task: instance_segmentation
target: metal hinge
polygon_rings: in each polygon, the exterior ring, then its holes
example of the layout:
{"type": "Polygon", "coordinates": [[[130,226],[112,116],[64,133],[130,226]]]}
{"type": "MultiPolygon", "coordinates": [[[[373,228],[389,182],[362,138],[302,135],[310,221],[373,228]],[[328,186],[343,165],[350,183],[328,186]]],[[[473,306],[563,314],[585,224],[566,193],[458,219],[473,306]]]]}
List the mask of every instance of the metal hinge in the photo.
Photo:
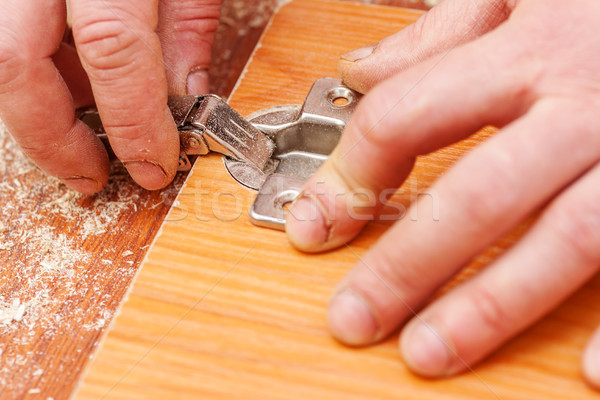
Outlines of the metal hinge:
{"type": "MultiPolygon", "coordinates": [[[[302,105],[276,106],[253,114],[244,119],[217,95],[174,97],[169,99],[169,105],[179,132],[181,149],[179,164],[179,171],[187,171],[192,167],[188,156],[205,155],[212,151],[223,154],[225,166],[233,178],[243,185],[259,191],[249,213],[251,221],[257,225],[277,229],[285,229],[285,205],[293,201],[299,194],[304,182],[316,171],[335,147],[360,98],[360,94],[346,87],[338,79],[324,78],[316,81],[302,105]]],[[[79,112],[79,117],[91,127],[103,141],[108,151],[112,152],[108,140],[96,111],[91,109],[79,112]]]]}
{"type": "MultiPolygon", "coordinates": [[[[242,117],[218,96],[214,95],[204,96],[186,96],[169,98],[168,104],[180,134],[180,147],[181,145],[178,171],[188,171],[192,167],[188,156],[199,155],[205,155],[212,151],[217,152],[249,164],[261,169],[266,166],[274,149],[274,143],[242,117]]],[[[96,109],[79,110],[79,118],[94,130],[111,155],[112,150],[96,109]]]]}
{"type": "Polygon", "coordinates": [[[246,163],[224,157],[225,164],[229,172],[239,183],[259,191],[249,213],[250,220],[256,225],[283,230],[285,226],[286,204],[291,203],[299,194],[306,180],[316,172],[336,146],[347,123],[350,119],[357,105],[361,95],[343,85],[340,80],[332,78],[323,78],[316,81],[306,97],[303,105],[278,106],[257,112],[247,117],[248,121],[272,140],[275,144],[275,149],[265,169],[258,169],[246,163]]]}

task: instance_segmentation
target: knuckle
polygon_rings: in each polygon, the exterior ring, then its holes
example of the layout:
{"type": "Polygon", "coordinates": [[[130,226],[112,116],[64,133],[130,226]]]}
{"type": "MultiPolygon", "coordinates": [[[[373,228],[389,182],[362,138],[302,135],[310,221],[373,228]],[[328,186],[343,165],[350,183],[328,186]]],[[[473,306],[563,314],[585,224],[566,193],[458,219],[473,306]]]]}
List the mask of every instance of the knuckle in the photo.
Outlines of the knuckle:
{"type": "Polygon", "coordinates": [[[202,1],[188,0],[175,2],[170,6],[169,17],[174,21],[173,28],[176,32],[188,32],[211,33],[217,30],[221,6],[221,0],[202,1]]]}
{"type": "Polygon", "coordinates": [[[558,235],[560,241],[564,243],[572,257],[582,260],[584,264],[596,268],[600,258],[600,203],[595,198],[591,197],[569,202],[558,206],[551,221],[554,226],[554,230],[558,235]]]}
{"type": "Polygon", "coordinates": [[[510,4],[510,1],[504,0],[494,0],[489,2],[485,2],[481,5],[488,8],[480,13],[478,18],[473,20],[473,22],[478,29],[479,27],[481,31],[486,31],[497,26],[511,14],[514,5],[510,4]]]}
{"type": "Polygon", "coordinates": [[[111,139],[133,141],[147,139],[148,135],[148,128],[147,124],[134,122],[127,122],[123,121],[119,123],[106,124],[104,127],[111,139]]]}
{"type": "MultiPolygon", "coordinates": [[[[412,299],[420,299],[427,293],[424,293],[425,289],[423,283],[433,281],[427,278],[426,273],[416,264],[403,257],[401,264],[395,255],[389,252],[380,251],[373,254],[373,264],[376,268],[378,278],[393,291],[404,300],[410,303],[412,299]]],[[[409,305],[414,306],[414,304],[409,305]]]]}
{"type": "Polygon", "coordinates": [[[0,31],[0,93],[4,93],[6,91],[10,91],[12,83],[22,74],[25,61],[23,59],[24,54],[19,43],[9,35],[5,35],[0,31]]]}
{"type": "Polygon", "coordinates": [[[126,25],[123,21],[116,19],[100,19],[87,21],[73,27],[76,44],[79,51],[85,63],[91,68],[97,70],[111,70],[120,69],[132,64],[141,48],[143,37],[147,34],[142,30],[136,30],[126,25]]]}
{"type": "Polygon", "coordinates": [[[110,140],[112,148],[117,158],[123,160],[128,160],[134,158],[142,157],[148,155],[151,139],[148,126],[142,123],[132,122],[121,122],[117,124],[106,125],[105,128],[110,140]]]}
{"type": "Polygon", "coordinates": [[[508,311],[498,297],[485,286],[479,285],[471,290],[468,295],[469,301],[473,306],[476,314],[475,318],[483,322],[491,331],[500,333],[505,331],[512,325],[512,319],[508,311]]]}
{"type": "Polygon", "coordinates": [[[407,28],[406,33],[409,37],[406,43],[419,43],[425,36],[427,32],[429,26],[435,25],[438,19],[434,13],[425,13],[414,23],[407,28]]]}
{"type": "Polygon", "coordinates": [[[515,176],[511,172],[513,169],[507,166],[505,161],[499,161],[497,156],[495,160],[491,160],[483,165],[479,164],[476,168],[470,168],[471,174],[470,180],[462,193],[465,198],[463,212],[467,221],[471,221],[482,226],[486,226],[498,219],[500,215],[506,216],[513,208],[517,200],[518,194],[516,188],[515,176]]]}
{"type": "MultiPolygon", "coordinates": [[[[360,144],[358,151],[366,155],[373,154],[379,157],[388,155],[391,161],[397,157],[397,153],[389,150],[399,148],[406,149],[405,154],[412,154],[416,139],[410,130],[404,131],[404,121],[399,119],[394,111],[403,100],[395,93],[390,92],[389,88],[376,87],[359,105],[347,130],[353,136],[352,140],[360,144]],[[402,135],[397,133],[402,130],[402,135]]],[[[411,110],[416,107],[412,105],[406,120],[410,120],[413,116],[411,110]]]]}

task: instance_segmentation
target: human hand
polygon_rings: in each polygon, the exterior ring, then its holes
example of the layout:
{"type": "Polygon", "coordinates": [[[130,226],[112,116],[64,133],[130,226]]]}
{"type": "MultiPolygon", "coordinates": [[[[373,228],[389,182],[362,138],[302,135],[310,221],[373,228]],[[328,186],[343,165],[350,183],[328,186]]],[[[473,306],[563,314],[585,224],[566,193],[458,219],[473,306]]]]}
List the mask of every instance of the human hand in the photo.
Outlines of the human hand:
{"type": "MultiPolygon", "coordinates": [[[[384,189],[398,187],[409,174],[416,157],[461,140],[489,123],[501,127],[498,133],[463,158],[433,185],[432,190],[439,205],[439,219],[426,215],[428,197],[421,198],[411,207],[419,207],[419,221],[401,220],[388,230],[344,279],[329,305],[328,320],[333,336],[350,345],[369,345],[387,336],[407,320],[400,339],[400,351],[411,370],[428,377],[448,376],[465,370],[557,306],[600,269],[600,121],[597,116],[600,105],[600,38],[595,29],[600,18],[600,3],[594,0],[566,2],[560,0],[478,1],[446,0],[410,27],[374,45],[344,55],[338,67],[346,83],[360,91],[372,90],[362,99],[337,148],[316,175],[308,181],[302,196],[292,205],[286,227],[290,241],[301,250],[314,253],[338,247],[356,237],[366,220],[353,218],[357,211],[374,213],[382,207],[381,200],[373,208],[362,194],[371,193],[376,200],[384,189]],[[476,276],[423,308],[429,297],[468,262],[543,206],[541,217],[519,242],[476,276]]],[[[600,329],[592,338],[583,357],[583,370],[590,384],[600,388],[600,329]]]]}
{"type": "Polygon", "coordinates": [[[218,22],[221,0],[197,0],[193,2],[182,0],[145,1],[127,0],[69,0],[75,47],[64,38],[66,24],[66,5],[64,0],[52,0],[41,3],[35,0],[9,0],[4,2],[0,22],[0,116],[25,153],[44,171],[59,178],[68,186],[86,194],[97,192],[107,183],[109,171],[109,160],[102,143],[87,126],[75,118],[75,108],[96,103],[113,150],[136,182],[148,189],[160,189],[173,179],[178,165],[179,137],[167,104],[168,95],[202,94],[208,91],[208,69],[213,38],[218,22]]]}

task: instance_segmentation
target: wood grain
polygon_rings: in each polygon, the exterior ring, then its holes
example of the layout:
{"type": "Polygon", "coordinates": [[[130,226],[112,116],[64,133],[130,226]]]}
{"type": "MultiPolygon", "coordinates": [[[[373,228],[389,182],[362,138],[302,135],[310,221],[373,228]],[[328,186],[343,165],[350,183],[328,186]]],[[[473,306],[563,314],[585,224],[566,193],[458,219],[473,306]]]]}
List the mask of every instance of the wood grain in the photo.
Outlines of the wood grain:
{"type": "MultiPolygon", "coordinates": [[[[245,216],[255,194],[232,181],[218,156],[210,156],[195,165],[147,258],[127,299],[76,393],[75,399],[193,399],[202,398],[287,399],[292,398],[347,399],[590,399],[598,397],[580,380],[579,355],[593,328],[600,322],[600,279],[594,279],[557,310],[499,350],[471,372],[455,378],[437,381],[423,380],[411,374],[397,355],[397,335],[372,348],[352,349],[339,345],[327,333],[324,315],[329,295],[344,274],[387,227],[382,223],[371,223],[358,239],[340,250],[316,256],[301,254],[289,246],[284,233],[253,227],[245,216]]],[[[370,43],[411,23],[419,14],[405,10],[313,0],[294,0],[279,11],[262,40],[229,103],[244,114],[277,104],[300,103],[314,79],[335,75],[337,55],[358,46],[370,43]]],[[[491,134],[487,129],[470,139],[420,159],[411,177],[399,192],[397,200],[406,205],[460,157],[491,134]]],[[[459,280],[466,278],[499,255],[528,227],[523,226],[473,261],[459,280]]]]}
{"type": "MultiPolygon", "coordinates": [[[[211,82],[211,91],[225,98],[229,96],[263,32],[277,7],[284,0],[224,0],[219,28],[217,29],[212,56],[212,62],[210,70],[211,82]]],[[[413,8],[427,10],[441,0],[360,0],[361,3],[413,8]]],[[[342,0],[348,2],[359,2],[356,0],[342,0]]]]}
{"type": "MultiPolygon", "coordinates": [[[[147,192],[136,186],[121,167],[115,164],[110,185],[101,194],[91,197],[78,196],[42,173],[30,164],[16,147],[0,123],[0,290],[0,399],[64,399],[68,397],[124,295],[184,178],[181,174],[175,183],[161,192],[147,192]]],[[[226,0],[214,58],[217,69],[211,80],[217,88],[232,88],[271,15],[276,2],[262,1],[262,14],[255,1],[245,2],[226,0]]]]}
{"type": "Polygon", "coordinates": [[[106,189],[98,195],[88,197],[78,195],[42,173],[29,163],[0,126],[0,211],[0,382],[0,399],[66,399],[123,297],[172,202],[183,179],[181,174],[172,185],[163,191],[152,192],[144,191],[129,179],[123,167],[115,163],[111,180],[106,189]]]}

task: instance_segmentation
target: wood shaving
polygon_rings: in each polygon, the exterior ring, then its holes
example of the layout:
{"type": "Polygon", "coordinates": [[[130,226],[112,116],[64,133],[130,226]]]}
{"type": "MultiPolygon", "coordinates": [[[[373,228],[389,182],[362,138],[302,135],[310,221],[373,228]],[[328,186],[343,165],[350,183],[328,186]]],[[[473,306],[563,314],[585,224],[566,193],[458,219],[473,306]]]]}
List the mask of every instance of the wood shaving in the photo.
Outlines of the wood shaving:
{"type": "MultiPolygon", "coordinates": [[[[102,192],[94,196],[85,196],[70,190],[59,181],[40,172],[20,151],[0,120],[0,391],[0,398],[23,398],[30,394],[44,393],[44,382],[57,377],[47,377],[44,371],[62,371],[81,364],[81,360],[87,360],[90,353],[89,346],[98,340],[81,338],[95,338],[109,324],[118,303],[113,292],[116,283],[130,282],[136,271],[133,261],[128,262],[121,258],[135,254],[126,247],[138,240],[138,232],[127,235],[123,218],[130,218],[136,210],[162,206],[159,195],[144,191],[132,182],[122,165],[115,163],[111,166],[111,180],[102,192]],[[47,354],[47,344],[63,342],[82,347],[65,355],[47,354]],[[124,234],[131,240],[122,243],[109,240],[107,235],[124,234]]],[[[144,250],[136,247],[136,252],[144,250]]]]}
{"type": "Polygon", "coordinates": [[[0,325],[8,325],[14,322],[20,322],[25,314],[26,310],[26,305],[21,303],[20,299],[15,299],[10,302],[7,302],[2,299],[0,302],[0,325]]]}

